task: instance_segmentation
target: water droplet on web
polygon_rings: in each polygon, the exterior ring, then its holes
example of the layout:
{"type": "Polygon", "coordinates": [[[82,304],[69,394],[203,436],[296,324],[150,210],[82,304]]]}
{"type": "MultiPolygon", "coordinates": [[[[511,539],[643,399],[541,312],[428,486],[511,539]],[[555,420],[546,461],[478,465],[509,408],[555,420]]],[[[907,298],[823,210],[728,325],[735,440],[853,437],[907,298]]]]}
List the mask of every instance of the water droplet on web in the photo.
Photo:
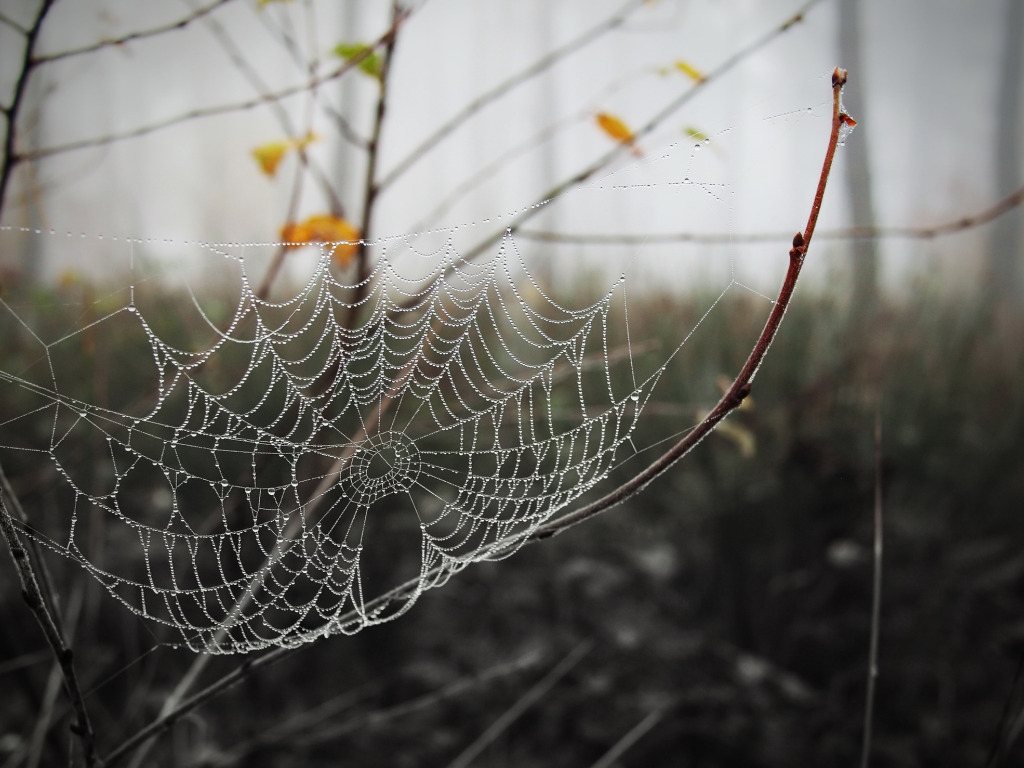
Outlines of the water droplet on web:
{"type": "Polygon", "coordinates": [[[131,313],[136,313],[137,310],[134,304],[127,306],[127,311],[131,313]]]}
{"type": "Polygon", "coordinates": [[[638,393],[634,393],[630,395],[630,399],[636,403],[639,399],[639,395],[638,393]]]}

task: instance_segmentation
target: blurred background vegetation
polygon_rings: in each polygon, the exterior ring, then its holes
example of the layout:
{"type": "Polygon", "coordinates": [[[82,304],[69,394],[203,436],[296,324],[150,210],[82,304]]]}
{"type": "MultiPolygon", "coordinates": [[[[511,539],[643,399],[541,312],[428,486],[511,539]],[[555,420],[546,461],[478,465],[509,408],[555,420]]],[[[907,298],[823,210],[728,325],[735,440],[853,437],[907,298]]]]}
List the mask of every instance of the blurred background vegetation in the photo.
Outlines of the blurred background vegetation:
{"type": "MultiPolygon", "coordinates": [[[[1019,319],[996,331],[983,309],[931,298],[914,306],[887,304],[866,325],[850,325],[834,297],[803,294],[757,379],[752,402],[668,476],[622,508],[501,562],[470,567],[392,624],[318,642],[246,680],[175,726],[148,758],[156,765],[445,765],[532,691],[539,695],[483,749],[477,765],[591,765],[639,724],[645,731],[616,764],[769,765],[853,763],[860,750],[870,607],[875,412],[881,410],[885,549],[874,766],[984,764],[1007,700],[1024,647],[1024,526],[1019,522],[1024,476],[1021,380],[1024,349],[1019,319]]],[[[191,652],[154,649],[151,631],[66,560],[47,560],[74,634],[74,648],[97,732],[114,744],[151,719],[193,658],[191,652]]],[[[10,577],[5,579],[2,604],[3,746],[12,764],[20,764],[37,724],[44,722],[44,762],[57,760],[64,717],[50,656],[10,577]]],[[[759,331],[761,315],[739,299],[705,320],[713,325],[694,338],[685,369],[658,385],[652,413],[705,408],[697,383],[736,369],[749,349],[740,342],[759,331]]],[[[15,454],[4,461],[25,508],[61,514],[50,473],[15,454]]],[[[657,342],[669,321],[689,323],[701,301],[667,297],[645,303],[633,318],[633,333],[657,342]]],[[[213,680],[239,660],[217,657],[204,672],[213,680]]],[[[3,421],[19,406],[5,401],[3,421]]]]}

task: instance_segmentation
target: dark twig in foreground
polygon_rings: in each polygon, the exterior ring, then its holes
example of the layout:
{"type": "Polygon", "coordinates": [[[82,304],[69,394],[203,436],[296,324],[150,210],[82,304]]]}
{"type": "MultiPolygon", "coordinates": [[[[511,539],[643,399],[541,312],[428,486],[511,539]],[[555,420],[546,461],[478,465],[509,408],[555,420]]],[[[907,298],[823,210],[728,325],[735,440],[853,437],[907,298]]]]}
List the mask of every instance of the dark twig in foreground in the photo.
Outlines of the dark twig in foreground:
{"type": "Polygon", "coordinates": [[[616,765],[619,758],[656,725],[660,722],[665,714],[665,709],[659,708],[650,712],[639,722],[618,740],[591,768],[611,768],[616,765]]]}
{"type": "Polygon", "coordinates": [[[6,121],[6,127],[2,158],[0,158],[0,212],[3,212],[6,191],[12,173],[18,161],[14,154],[15,139],[17,132],[17,122],[23,98],[33,69],[33,59],[34,49],[44,20],[55,0],[43,0],[33,24],[25,33],[25,43],[21,64],[13,90],[11,104],[0,109],[6,121]]]}
{"type": "Polygon", "coordinates": [[[466,768],[496,739],[509,728],[512,724],[541,699],[593,649],[593,641],[587,640],[580,643],[568,654],[546,675],[528,690],[475,740],[449,764],[448,768],[466,768]]]}
{"type": "Polygon", "coordinates": [[[0,490],[0,529],[8,545],[18,572],[24,598],[39,624],[58,661],[66,690],[76,718],[71,730],[81,739],[86,766],[102,765],[95,752],[95,736],[86,710],[82,693],[74,667],[72,651],[67,645],[55,620],[48,608],[30,559],[7,505],[7,493],[0,490]]]}

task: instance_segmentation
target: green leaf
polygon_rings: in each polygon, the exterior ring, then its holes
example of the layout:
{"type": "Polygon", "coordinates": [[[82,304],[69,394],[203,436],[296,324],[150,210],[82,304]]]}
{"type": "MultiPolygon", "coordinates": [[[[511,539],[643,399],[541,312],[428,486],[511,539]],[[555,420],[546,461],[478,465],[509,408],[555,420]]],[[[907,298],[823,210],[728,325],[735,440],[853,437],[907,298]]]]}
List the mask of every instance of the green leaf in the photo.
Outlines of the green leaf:
{"type": "MultiPolygon", "coordinates": [[[[360,70],[379,81],[382,77],[383,60],[376,52],[372,52],[357,64],[360,70]]],[[[346,61],[350,60],[369,50],[369,46],[362,43],[340,43],[333,49],[333,53],[346,61]]]]}
{"type": "Polygon", "coordinates": [[[689,137],[698,141],[706,141],[708,138],[706,134],[693,126],[689,126],[684,129],[685,134],[689,137]]]}

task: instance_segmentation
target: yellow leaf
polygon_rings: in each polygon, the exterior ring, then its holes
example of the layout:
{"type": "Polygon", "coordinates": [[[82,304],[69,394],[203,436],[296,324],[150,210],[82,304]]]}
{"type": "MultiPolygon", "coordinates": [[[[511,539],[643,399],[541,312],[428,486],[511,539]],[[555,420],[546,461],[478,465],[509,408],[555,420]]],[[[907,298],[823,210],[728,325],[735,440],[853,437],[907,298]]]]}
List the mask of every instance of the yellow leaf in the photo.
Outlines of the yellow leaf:
{"type": "Polygon", "coordinates": [[[252,150],[252,154],[258,163],[262,172],[268,176],[274,176],[277,168],[283,158],[291,147],[291,143],[286,141],[279,141],[262,145],[257,147],[252,150]]]}
{"type": "Polygon", "coordinates": [[[595,118],[598,125],[603,132],[615,141],[632,147],[635,155],[641,155],[640,150],[634,145],[635,139],[634,135],[632,131],[623,120],[614,115],[602,112],[597,114],[595,118]]]}
{"type": "Polygon", "coordinates": [[[252,153],[264,174],[274,176],[278,166],[286,154],[292,150],[302,150],[319,138],[311,132],[304,137],[297,139],[288,139],[271,142],[259,146],[253,149],[252,153]]]}
{"type": "Polygon", "coordinates": [[[706,79],[704,74],[687,62],[682,60],[678,60],[674,63],[676,68],[696,82],[701,83],[706,79]]]}
{"type": "Polygon", "coordinates": [[[331,214],[318,214],[308,217],[304,222],[289,222],[282,227],[280,237],[286,248],[295,248],[307,243],[317,242],[335,245],[330,255],[339,267],[346,267],[353,259],[358,251],[360,234],[359,230],[346,220],[331,214]]]}

